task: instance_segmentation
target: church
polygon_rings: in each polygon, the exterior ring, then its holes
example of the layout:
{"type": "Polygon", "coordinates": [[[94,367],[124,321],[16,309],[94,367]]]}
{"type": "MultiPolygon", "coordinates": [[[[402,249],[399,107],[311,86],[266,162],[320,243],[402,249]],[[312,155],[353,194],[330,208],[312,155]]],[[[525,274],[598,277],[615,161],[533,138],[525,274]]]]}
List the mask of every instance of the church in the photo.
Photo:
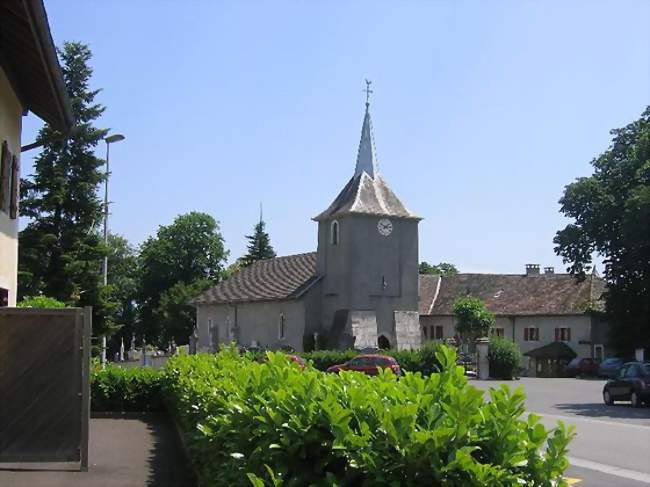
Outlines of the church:
{"type": "Polygon", "coordinates": [[[236,342],[240,346],[302,351],[315,348],[342,349],[417,349],[424,341],[452,338],[455,334],[452,310],[454,299],[469,294],[481,298],[498,319],[494,333],[511,339],[519,344],[522,351],[531,353],[526,365],[533,375],[539,367],[535,361],[558,360],[567,360],[578,355],[582,357],[605,356],[603,324],[591,313],[602,306],[601,294],[605,284],[596,276],[580,281],[567,274],[557,274],[549,267],[541,274],[539,265],[528,264],[524,274],[462,274],[442,277],[418,274],[418,225],[421,218],[407,208],[378,172],[369,105],[367,100],[354,173],[330,205],[313,219],[318,225],[318,251],[258,261],[204,292],[192,301],[197,311],[197,345],[200,350],[215,351],[221,343],[236,342]]]}

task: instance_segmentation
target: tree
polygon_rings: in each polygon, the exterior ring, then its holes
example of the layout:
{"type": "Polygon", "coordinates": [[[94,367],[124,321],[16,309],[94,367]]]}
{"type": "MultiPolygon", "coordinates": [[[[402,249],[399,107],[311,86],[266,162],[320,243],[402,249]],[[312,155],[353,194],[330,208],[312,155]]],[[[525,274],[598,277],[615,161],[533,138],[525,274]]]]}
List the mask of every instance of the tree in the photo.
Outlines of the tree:
{"type": "Polygon", "coordinates": [[[425,261],[422,261],[419,266],[419,274],[427,274],[447,276],[454,275],[458,274],[458,270],[453,264],[442,262],[437,265],[432,265],[425,261]]]}
{"type": "Polygon", "coordinates": [[[108,280],[110,299],[115,305],[107,318],[112,326],[119,330],[114,336],[109,348],[113,351],[119,350],[120,340],[124,338],[124,343],[128,344],[135,331],[136,318],[137,278],[135,274],[138,259],[136,250],[130,245],[126,238],[115,234],[108,234],[108,280]]]}
{"type": "MultiPolygon", "coordinates": [[[[157,235],[146,240],[141,247],[138,268],[139,332],[150,342],[165,346],[171,334],[177,338],[179,343],[184,343],[192,330],[193,323],[184,320],[180,330],[174,325],[170,330],[164,329],[171,325],[167,318],[161,321],[160,318],[178,315],[178,311],[170,312],[167,306],[176,306],[179,296],[186,292],[187,288],[177,287],[171,291],[178,283],[193,287],[200,280],[212,285],[221,279],[224,265],[228,253],[224,248],[224,242],[219,230],[218,223],[210,216],[204,213],[192,212],[176,217],[171,225],[158,227],[157,235]]],[[[185,301],[185,311],[193,315],[193,308],[185,301]]]]}
{"type": "Polygon", "coordinates": [[[613,345],[624,354],[639,346],[650,347],[650,106],[639,119],[623,128],[612,130],[613,140],[609,149],[593,160],[594,173],[588,177],[582,177],[567,186],[560,201],[562,214],[575,221],[558,232],[554,238],[555,250],[569,266],[567,270],[581,278],[592,269],[592,254],[597,253],[604,258],[605,267],[603,275],[607,283],[607,289],[605,293],[606,313],[613,324],[611,336],[613,345]]]}
{"type": "Polygon", "coordinates": [[[260,217],[260,221],[255,225],[253,235],[246,236],[249,242],[247,254],[240,259],[242,268],[248,266],[257,261],[276,257],[276,254],[270,242],[270,237],[265,231],[265,223],[260,217]]]}
{"type": "Polygon", "coordinates": [[[99,334],[110,331],[105,318],[110,306],[106,291],[101,284],[101,263],[106,251],[97,229],[102,216],[102,206],[97,196],[98,185],[105,179],[100,169],[105,162],[94,155],[94,149],[108,131],[92,126],[105,110],[103,106],[94,102],[99,90],[91,90],[89,85],[93,70],[89,65],[92,54],[86,45],[68,41],[60,52],[63,76],[71,102],[76,125],[74,134],[67,140],[57,140],[53,128],[46,124],[38,133],[37,142],[43,142],[43,150],[34,162],[34,174],[21,183],[21,215],[31,219],[19,236],[19,291],[21,296],[45,295],[74,306],[94,306],[93,332],[99,334]]]}
{"type": "Polygon", "coordinates": [[[487,310],[484,302],[478,298],[470,296],[464,296],[456,300],[453,307],[453,314],[456,320],[456,329],[459,334],[464,340],[469,341],[481,337],[487,336],[495,324],[495,318],[494,314],[487,310]]]}

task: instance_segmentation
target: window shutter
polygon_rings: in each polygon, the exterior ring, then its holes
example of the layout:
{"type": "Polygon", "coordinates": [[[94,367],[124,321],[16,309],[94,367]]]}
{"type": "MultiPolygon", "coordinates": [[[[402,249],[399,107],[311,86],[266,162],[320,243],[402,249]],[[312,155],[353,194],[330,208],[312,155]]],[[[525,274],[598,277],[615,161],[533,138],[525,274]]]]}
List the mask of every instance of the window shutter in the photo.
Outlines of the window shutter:
{"type": "Polygon", "coordinates": [[[19,186],[19,178],[20,170],[19,158],[13,155],[12,162],[11,182],[10,205],[10,219],[16,219],[18,214],[19,186]]]}
{"type": "Polygon", "coordinates": [[[2,148],[0,158],[0,211],[5,211],[6,209],[5,202],[8,195],[9,181],[9,167],[11,159],[11,155],[9,151],[8,145],[5,140],[2,144],[2,148]]]}
{"type": "Polygon", "coordinates": [[[560,341],[560,330],[559,328],[555,328],[555,341],[560,341]]]}
{"type": "Polygon", "coordinates": [[[524,341],[528,341],[530,340],[529,336],[529,332],[530,332],[529,328],[525,328],[524,331],[524,341]]]}
{"type": "Polygon", "coordinates": [[[535,337],[534,339],[535,341],[539,341],[539,328],[534,328],[534,333],[535,337]]]}
{"type": "Polygon", "coordinates": [[[427,331],[428,329],[425,325],[423,328],[423,334],[426,341],[428,339],[428,335],[427,331]]]}
{"type": "Polygon", "coordinates": [[[565,329],[567,330],[567,341],[571,341],[571,328],[570,328],[565,329]]]}

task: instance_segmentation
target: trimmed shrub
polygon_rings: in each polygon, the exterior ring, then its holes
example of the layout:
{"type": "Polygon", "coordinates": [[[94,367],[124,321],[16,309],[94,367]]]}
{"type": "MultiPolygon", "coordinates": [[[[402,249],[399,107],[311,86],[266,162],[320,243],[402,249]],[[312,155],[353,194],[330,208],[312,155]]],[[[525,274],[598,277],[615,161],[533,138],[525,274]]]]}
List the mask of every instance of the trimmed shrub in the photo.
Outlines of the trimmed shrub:
{"type": "Polygon", "coordinates": [[[319,350],[306,353],[301,353],[300,356],[307,361],[308,361],[317,369],[323,371],[332,366],[346,362],[351,359],[360,354],[360,352],[353,350],[346,350],[342,351],[334,350],[319,350]]]}
{"type": "Polygon", "coordinates": [[[18,301],[17,307],[24,308],[40,308],[44,309],[61,308],[65,308],[66,304],[64,302],[60,301],[55,298],[44,296],[25,296],[19,303],[18,301]]]}
{"type": "Polygon", "coordinates": [[[516,343],[501,337],[494,337],[489,340],[488,355],[490,376],[494,378],[510,380],[518,376],[522,357],[520,350],[516,343]]]}
{"type": "Polygon", "coordinates": [[[107,365],[105,369],[95,368],[91,373],[91,407],[93,411],[130,412],[155,412],[164,411],[162,395],[162,384],[163,376],[162,372],[148,367],[121,368],[116,366],[107,365]]]}
{"type": "Polygon", "coordinates": [[[184,433],[189,450],[204,485],[283,485],[288,486],[329,485],[440,485],[455,486],[478,485],[566,485],[561,476],[568,465],[567,446],[574,433],[560,422],[555,430],[547,431],[534,414],[523,420],[525,396],[520,388],[512,392],[505,386],[489,390],[489,401],[484,400],[484,393],[469,384],[452,348],[440,347],[436,355],[441,370],[429,376],[407,372],[402,379],[383,371],[376,378],[357,373],[323,374],[309,367],[302,370],[279,353],[268,353],[266,362],[260,363],[231,349],[225,349],[217,354],[175,357],[168,362],[165,371],[164,389],[168,402],[184,433]]]}

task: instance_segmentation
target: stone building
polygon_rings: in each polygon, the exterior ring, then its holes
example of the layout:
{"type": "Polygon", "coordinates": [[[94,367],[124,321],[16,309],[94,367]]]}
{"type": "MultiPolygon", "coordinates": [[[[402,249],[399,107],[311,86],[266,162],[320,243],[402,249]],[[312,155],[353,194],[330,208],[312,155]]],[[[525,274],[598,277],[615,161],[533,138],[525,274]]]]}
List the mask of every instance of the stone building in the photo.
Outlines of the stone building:
{"type": "Polygon", "coordinates": [[[481,299],[489,310],[497,316],[493,334],[507,338],[517,343],[524,355],[524,367],[528,375],[558,375],[550,371],[560,369],[573,357],[593,357],[601,359],[606,356],[607,329],[600,312],[603,308],[602,294],[605,289],[605,282],[594,274],[581,281],[568,274],[557,274],[548,266],[542,275],[539,265],[528,264],[524,274],[459,274],[451,276],[420,276],[420,320],[424,340],[443,340],[456,336],[453,303],[460,297],[470,295],[481,299]]]}
{"type": "MultiPolygon", "coordinates": [[[[516,341],[524,352],[532,352],[550,343],[558,343],[552,349],[573,356],[605,356],[604,327],[591,312],[602,306],[600,299],[604,286],[602,280],[592,275],[582,282],[567,274],[555,274],[550,267],[541,275],[539,265],[528,265],[523,275],[460,274],[447,277],[418,274],[418,217],[406,208],[377,171],[370,114],[367,104],[354,174],[328,208],[313,219],[318,223],[318,246],[316,252],[275,258],[255,263],[193,299],[197,312],[198,348],[213,351],[219,344],[234,341],[246,347],[289,348],[300,351],[316,342],[327,348],[417,348],[425,340],[443,340],[455,337],[452,307],[457,298],[470,294],[482,299],[497,317],[495,333],[516,341]]],[[[547,357],[544,348],[541,356],[527,358],[525,364],[532,376],[547,357]]]]}
{"type": "Polygon", "coordinates": [[[421,341],[418,310],[418,224],[421,219],[406,208],[377,171],[376,159],[369,108],[367,103],[354,174],[328,208],[314,218],[318,225],[318,247],[315,253],[281,257],[255,263],[197,297],[193,302],[197,308],[198,340],[199,348],[214,349],[217,344],[233,340],[245,346],[260,346],[276,348],[287,346],[301,351],[306,342],[316,340],[335,348],[418,348],[421,341]]]}
{"type": "Polygon", "coordinates": [[[21,147],[22,118],[30,110],[63,134],[69,130],[73,122],[72,111],[57,58],[42,0],[3,0],[0,4],[0,306],[15,306],[17,290],[18,232],[18,216],[20,172],[20,153],[30,146],[21,147]]]}

